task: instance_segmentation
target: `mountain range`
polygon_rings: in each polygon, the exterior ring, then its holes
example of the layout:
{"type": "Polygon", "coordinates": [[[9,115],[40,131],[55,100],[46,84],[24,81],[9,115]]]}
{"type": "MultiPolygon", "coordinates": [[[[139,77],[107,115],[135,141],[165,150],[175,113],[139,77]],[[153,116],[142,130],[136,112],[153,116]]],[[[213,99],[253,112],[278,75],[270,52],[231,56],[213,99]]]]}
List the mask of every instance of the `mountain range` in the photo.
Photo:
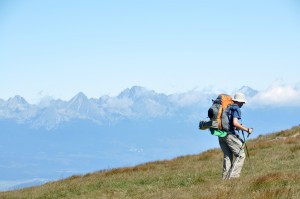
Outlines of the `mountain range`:
{"type": "MultiPolygon", "coordinates": [[[[102,96],[97,99],[92,98],[88,99],[84,93],[80,92],[68,101],[49,99],[44,99],[38,104],[30,104],[21,96],[17,95],[5,101],[1,99],[0,104],[0,120],[12,120],[20,124],[26,124],[33,128],[45,128],[48,130],[53,130],[63,124],[77,119],[82,120],[88,120],[100,125],[114,124],[120,121],[128,119],[133,120],[141,119],[146,120],[157,118],[167,118],[176,115],[180,115],[187,110],[193,114],[200,113],[199,108],[206,108],[214,97],[215,93],[203,93],[199,91],[193,91],[177,94],[167,95],[143,88],[144,87],[135,86],[129,89],[126,89],[117,96],[112,97],[108,96],[102,96]]],[[[250,97],[255,95],[257,91],[248,87],[242,87],[240,90],[250,97]]]]}
{"type": "MultiPolygon", "coordinates": [[[[0,155],[1,177],[0,190],[5,190],[38,184],[67,177],[76,174],[81,174],[99,170],[135,165],[141,163],[156,160],[168,159],[183,155],[194,154],[219,146],[216,137],[210,135],[208,131],[198,131],[199,120],[207,119],[207,110],[220,91],[194,90],[182,93],[168,95],[137,86],[125,90],[116,96],[102,96],[97,99],[87,97],[84,93],[80,92],[68,101],[57,99],[46,98],[35,104],[28,103],[23,97],[18,95],[7,100],[0,99],[0,124],[1,128],[0,155]]],[[[256,106],[252,99],[256,99],[261,92],[246,86],[236,90],[244,92],[249,103],[242,108],[243,121],[247,126],[255,128],[252,137],[288,128],[299,123],[299,108],[288,106],[256,106]]]]}

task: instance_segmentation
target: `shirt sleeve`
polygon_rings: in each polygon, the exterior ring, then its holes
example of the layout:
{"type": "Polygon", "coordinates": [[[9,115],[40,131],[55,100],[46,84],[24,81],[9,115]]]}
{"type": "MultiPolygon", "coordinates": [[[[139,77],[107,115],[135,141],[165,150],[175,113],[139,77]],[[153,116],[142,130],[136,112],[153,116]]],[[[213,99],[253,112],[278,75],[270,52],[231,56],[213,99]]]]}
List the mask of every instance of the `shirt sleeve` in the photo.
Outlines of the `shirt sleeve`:
{"type": "Polygon", "coordinates": [[[239,121],[241,118],[241,112],[239,108],[234,108],[232,111],[232,116],[233,118],[237,118],[239,121]]]}

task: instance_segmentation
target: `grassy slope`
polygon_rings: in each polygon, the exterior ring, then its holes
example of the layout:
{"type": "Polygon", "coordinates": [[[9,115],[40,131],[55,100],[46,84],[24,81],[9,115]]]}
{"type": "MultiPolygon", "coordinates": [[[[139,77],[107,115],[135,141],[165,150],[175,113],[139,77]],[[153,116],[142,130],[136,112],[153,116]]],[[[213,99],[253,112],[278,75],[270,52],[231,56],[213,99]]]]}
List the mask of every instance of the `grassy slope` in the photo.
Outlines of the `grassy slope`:
{"type": "Polygon", "coordinates": [[[51,182],[41,186],[26,189],[0,193],[0,198],[97,198],[171,198],[169,199],[180,198],[257,198],[261,199],[268,198],[300,198],[300,134],[300,127],[294,127],[291,129],[287,130],[249,140],[247,143],[250,155],[250,162],[247,158],[245,164],[241,178],[228,181],[221,181],[222,157],[222,152],[218,149],[209,150],[198,155],[184,156],[172,160],[152,162],[134,167],[116,169],[87,174],[84,176],[74,176],[67,179],[55,182],[51,182]]]}

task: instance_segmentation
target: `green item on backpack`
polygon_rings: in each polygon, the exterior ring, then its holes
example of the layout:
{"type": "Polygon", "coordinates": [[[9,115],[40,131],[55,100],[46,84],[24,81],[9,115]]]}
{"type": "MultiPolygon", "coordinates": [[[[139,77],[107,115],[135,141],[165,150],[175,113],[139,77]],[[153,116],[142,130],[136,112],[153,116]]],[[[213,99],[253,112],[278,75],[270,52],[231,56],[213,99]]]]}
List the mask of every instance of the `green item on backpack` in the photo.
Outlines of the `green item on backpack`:
{"type": "Polygon", "coordinates": [[[209,129],[211,133],[211,134],[219,137],[225,137],[229,134],[225,131],[214,128],[211,128],[209,129]]]}

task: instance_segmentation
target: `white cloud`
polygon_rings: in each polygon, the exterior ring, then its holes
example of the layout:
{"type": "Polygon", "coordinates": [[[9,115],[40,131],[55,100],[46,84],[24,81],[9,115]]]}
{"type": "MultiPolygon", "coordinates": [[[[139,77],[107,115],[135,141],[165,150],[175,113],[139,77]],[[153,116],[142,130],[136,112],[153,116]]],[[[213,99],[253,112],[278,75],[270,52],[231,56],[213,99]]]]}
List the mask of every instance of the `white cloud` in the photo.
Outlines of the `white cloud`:
{"type": "Polygon", "coordinates": [[[194,90],[184,93],[177,94],[173,94],[172,97],[173,102],[177,103],[178,105],[184,107],[182,106],[187,106],[197,104],[204,104],[204,106],[208,103],[206,102],[211,102],[211,98],[210,100],[212,94],[207,92],[206,90],[200,91],[195,91],[194,90]]]}
{"type": "Polygon", "coordinates": [[[253,106],[253,105],[272,106],[299,106],[300,104],[300,86],[298,85],[293,86],[291,85],[287,85],[284,83],[280,81],[275,81],[270,87],[265,90],[261,91],[256,95],[253,97],[249,99],[249,103],[253,106]]]}
{"type": "Polygon", "coordinates": [[[150,99],[146,101],[145,108],[146,109],[148,114],[152,116],[161,116],[165,114],[167,114],[167,112],[168,112],[166,107],[157,102],[153,100],[150,99]]]}
{"type": "Polygon", "coordinates": [[[53,100],[55,99],[51,96],[45,96],[41,98],[38,104],[39,104],[40,107],[46,107],[50,106],[52,100],[53,100]]]}

